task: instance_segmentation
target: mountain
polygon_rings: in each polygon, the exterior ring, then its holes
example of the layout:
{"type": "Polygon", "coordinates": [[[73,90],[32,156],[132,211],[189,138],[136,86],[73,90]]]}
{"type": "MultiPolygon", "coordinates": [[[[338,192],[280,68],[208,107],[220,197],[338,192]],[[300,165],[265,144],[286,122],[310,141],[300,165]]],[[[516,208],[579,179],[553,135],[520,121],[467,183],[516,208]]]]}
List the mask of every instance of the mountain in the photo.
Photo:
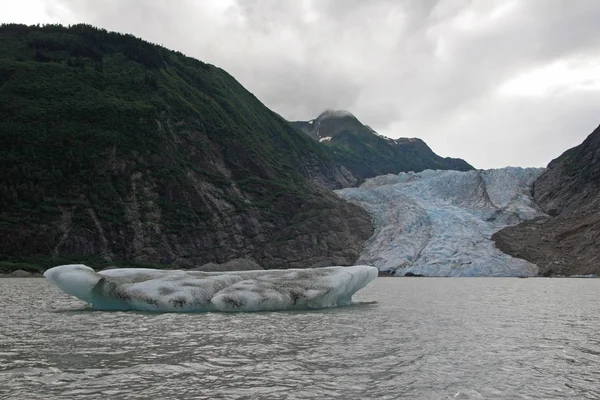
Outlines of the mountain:
{"type": "Polygon", "coordinates": [[[326,110],[314,120],[290,122],[292,126],[300,130],[316,141],[320,143],[330,151],[332,158],[345,167],[361,182],[368,178],[383,174],[413,171],[418,172],[428,169],[453,170],[467,171],[474,168],[462,159],[448,158],[443,158],[435,154],[421,139],[413,138],[405,138],[393,139],[380,135],[368,126],[364,125],[353,115],[347,111],[326,110]]]}
{"type": "Polygon", "coordinates": [[[358,207],[342,201],[325,187],[344,187],[353,183],[353,178],[333,161],[321,146],[289,126],[287,122],[268,109],[224,70],[134,37],[83,25],[64,27],[59,25],[29,26],[10,24],[0,26],[0,262],[0,268],[10,268],[16,261],[44,267],[72,259],[96,266],[115,263],[135,265],[158,264],[185,267],[246,257],[266,268],[306,267],[311,265],[352,264],[372,230],[368,214],[358,207]]]}
{"type": "Polygon", "coordinates": [[[505,229],[494,235],[497,247],[509,254],[528,260],[538,265],[541,275],[549,276],[556,275],[573,275],[600,274],[600,126],[578,146],[568,150],[548,165],[546,172],[537,179],[533,186],[533,195],[536,202],[548,216],[505,229]]]}
{"type": "Polygon", "coordinates": [[[358,188],[348,188],[336,191],[340,196],[362,206],[371,213],[375,226],[375,233],[367,242],[357,262],[375,266],[381,271],[396,275],[459,276],[535,276],[539,271],[534,264],[518,258],[514,258],[498,250],[491,239],[492,234],[505,227],[543,215],[531,197],[531,185],[544,169],[505,168],[501,169],[466,171],[428,171],[380,176],[369,179],[358,188]]]}

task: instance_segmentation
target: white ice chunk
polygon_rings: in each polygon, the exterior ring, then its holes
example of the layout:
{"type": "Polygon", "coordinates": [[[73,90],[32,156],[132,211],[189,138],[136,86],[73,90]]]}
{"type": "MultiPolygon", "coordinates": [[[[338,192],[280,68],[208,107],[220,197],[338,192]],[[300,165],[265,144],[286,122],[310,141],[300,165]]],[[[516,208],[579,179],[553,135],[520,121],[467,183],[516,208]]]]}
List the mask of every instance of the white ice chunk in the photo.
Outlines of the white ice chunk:
{"type": "Polygon", "coordinates": [[[340,196],[361,206],[371,213],[375,227],[375,232],[365,245],[357,263],[372,264],[381,270],[403,275],[408,272],[432,276],[502,276],[537,275],[537,267],[527,261],[511,257],[496,248],[490,236],[504,227],[543,215],[531,197],[531,185],[544,170],[537,168],[508,168],[462,172],[458,171],[438,171],[428,170],[418,173],[413,172],[379,176],[368,180],[358,188],[350,188],[337,191],[340,196]]]}
{"type": "Polygon", "coordinates": [[[331,141],[332,137],[322,137],[324,138],[320,138],[319,141],[319,142],[330,141],[331,141]]]}
{"type": "Polygon", "coordinates": [[[220,272],[209,272],[174,270],[134,269],[115,269],[98,272],[84,265],[64,265],[48,269],[43,275],[63,291],[91,304],[93,308],[103,310],[134,310],[168,312],[249,311],[300,309],[310,309],[349,305],[353,294],[377,277],[378,269],[367,266],[334,267],[303,269],[220,272]]]}

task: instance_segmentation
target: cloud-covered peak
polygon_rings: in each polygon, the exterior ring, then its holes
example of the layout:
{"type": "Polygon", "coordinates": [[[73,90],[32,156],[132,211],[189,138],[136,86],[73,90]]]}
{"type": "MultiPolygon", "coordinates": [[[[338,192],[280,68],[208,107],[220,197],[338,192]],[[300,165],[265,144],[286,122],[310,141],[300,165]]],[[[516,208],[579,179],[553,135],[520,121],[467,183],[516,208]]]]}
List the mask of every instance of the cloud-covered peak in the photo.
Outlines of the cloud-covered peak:
{"type": "Polygon", "coordinates": [[[356,118],[352,113],[346,110],[339,110],[327,109],[321,113],[317,118],[317,120],[321,121],[326,119],[339,118],[345,118],[347,117],[356,118]]]}

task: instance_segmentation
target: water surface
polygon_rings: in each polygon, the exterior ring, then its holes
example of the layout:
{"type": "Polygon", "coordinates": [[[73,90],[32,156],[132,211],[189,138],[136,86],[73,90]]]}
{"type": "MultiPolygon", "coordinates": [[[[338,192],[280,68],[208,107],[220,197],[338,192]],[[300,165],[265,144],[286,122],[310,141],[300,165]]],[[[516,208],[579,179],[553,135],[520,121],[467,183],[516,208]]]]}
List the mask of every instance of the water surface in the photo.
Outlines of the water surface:
{"type": "Polygon", "coordinates": [[[65,295],[42,279],[0,279],[0,399],[300,399],[313,398],[374,399],[600,399],[600,279],[433,278],[378,278],[354,297],[362,304],[342,308],[300,312],[269,312],[242,314],[165,314],[89,311],[83,302],[65,295]]]}

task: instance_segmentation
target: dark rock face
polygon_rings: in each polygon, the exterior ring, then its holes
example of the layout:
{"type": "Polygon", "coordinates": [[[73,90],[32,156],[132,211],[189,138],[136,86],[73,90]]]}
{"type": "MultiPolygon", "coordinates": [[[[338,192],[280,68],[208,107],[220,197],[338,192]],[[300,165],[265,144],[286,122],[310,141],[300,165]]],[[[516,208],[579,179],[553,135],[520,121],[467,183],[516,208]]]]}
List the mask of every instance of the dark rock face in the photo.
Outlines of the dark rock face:
{"type": "Polygon", "coordinates": [[[331,192],[326,192],[321,207],[316,203],[306,203],[300,206],[291,223],[272,237],[257,254],[257,259],[261,265],[266,266],[289,265],[290,268],[301,268],[323,262],[323,266],[334,265],[351,265],[358,257],[367,239],[372,235],[373,231],[370,217],[361,207],[348,203],[344,203],[344,207],[338,208],[339,198],[331,192]],[[285,260],[294,260],[290,262],[285,260]]]}
{"type": "Polygon", "coordinates": [[[211,263],[223,263],[236,258],[251,258],[264,268],[306,267],[324,261],[342,265],[352,265],[373,228],[367,212],[338,198],[329,189],[353,185],[357,179],[333,161],[317,143],[296,130],[260,102],[224,70],[139,39],[83,25],[64,27],[57,25],[42,26],[2,25],[0,29],[0,230],[0,259],[33,259],[51,265],[66,259],[91,264],[165,264],[183,269],[211,263]]]}
{"type": "Polygon", "coordinates": [[[549,164],[546,172],[534,184],[534,198],[544,211],[551,215],[559,215],[568,214],[587,207],[598,200],[600,189],[600,126],[580,145],[567,151],[549,164]]]}
{"type": "Polygon", "coordinates": [[[437,155],[421,139],[413,138],[405,138],[393,139],[382,136],[369,127],[364,125],[353,115],[346,111],[327,110],[312,121],[297,121],[289,123],[294,127],[321,144],[337,163],[341,165],[355,177],[359,184],[367,178],[390,173],[394,174],[411,171],[418,172],[428,169],[446,169],[466,171],[474,168],[462,159],[444,158],[437,155]]]}
{"type": "Polygon", "coordinates": [[[538,204],[549,216],[525,222],[516,226],[506,228],[492,236],[498,248],[513,256],[526,259],[538,265],[542,276],[600,274],[600,126],[580,145],[567,151],[548,165],[548,169],[534,184],[534,198],[538,204]]]}

